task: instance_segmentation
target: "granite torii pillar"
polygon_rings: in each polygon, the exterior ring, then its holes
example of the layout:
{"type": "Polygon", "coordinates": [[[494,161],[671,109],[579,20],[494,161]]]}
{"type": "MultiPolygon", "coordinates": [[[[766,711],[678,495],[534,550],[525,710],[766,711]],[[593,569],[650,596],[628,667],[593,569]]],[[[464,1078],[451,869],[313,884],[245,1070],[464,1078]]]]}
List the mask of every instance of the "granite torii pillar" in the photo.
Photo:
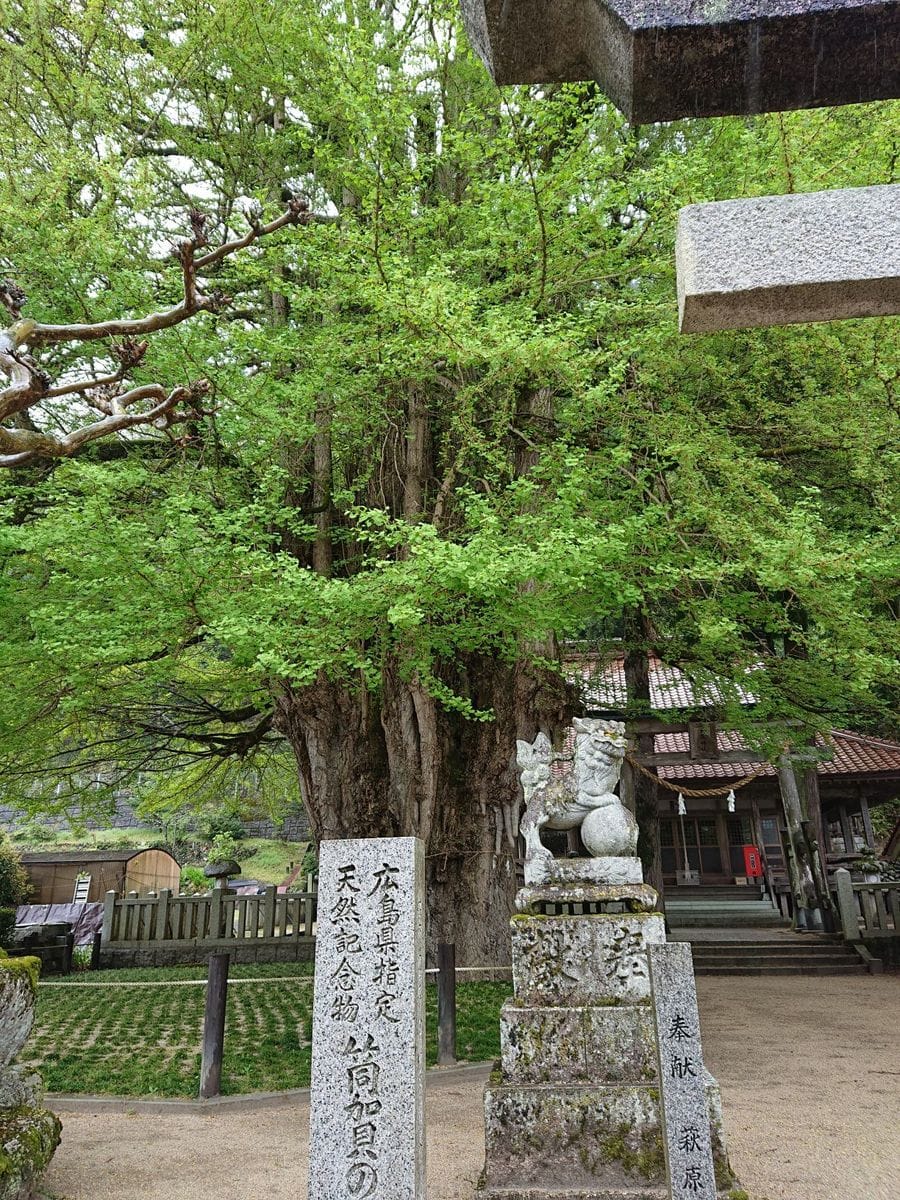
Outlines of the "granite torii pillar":
{"type": "MultiPolygon", "coordinates": [[[[900,0],[721,0],[711,5],[692,0],[460,0],[468,35],[498,84],[555,82],[594,79],[632,123],[842,105],[900,97],[900,0]]],[[[684,333],[900,313],[900,185],[886,186],[690,206],[680,213],[677,252],[680,327],[684,333]]]]}

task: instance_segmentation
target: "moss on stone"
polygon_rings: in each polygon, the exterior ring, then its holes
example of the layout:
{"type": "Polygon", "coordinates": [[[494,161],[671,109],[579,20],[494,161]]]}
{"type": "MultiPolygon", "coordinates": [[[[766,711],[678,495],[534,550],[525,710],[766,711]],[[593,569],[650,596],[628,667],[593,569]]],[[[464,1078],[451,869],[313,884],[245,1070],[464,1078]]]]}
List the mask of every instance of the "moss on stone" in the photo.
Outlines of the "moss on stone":
{"type": "Polygon", "coordinates": [[[633,1130],[627,1125],[620,1125],[615,1133],[600,1140],[600,1160],[605,1163],[618,1163],[626,1175],[638,1175],[649,1183],[665,1177],[665,1160],[662,1139],[658,1132],[645,1131],[641,1133],[639,1145],[636,1149],[633,1143],[633,1130]]]}
{"type": "Polygon", "coordinates": [[[0,1200],[15,1200],[31,1194],[31,1186],[47,1166],[60,1141],[61,1123],[54,1114],[44,1109],[19,1108],[0,1112],[0,1200]]]}
{"type": "Polygon", "coordinates": [[[37,986],[41,965],[40,959],[32,956],[10,957],[0,948],[0,970],[8,972],[13,975],[28,978],[31,982],[33,991],[37,986]]]}
{"type": "Polygon", "coordinates": [[[720,1154],[714,1152],[713,1156],[714,1164],[714,1172],[717,1190],[722,1191],[731,1187],[735,1180],[735,1176],[726,1158],[720,1154]]]}

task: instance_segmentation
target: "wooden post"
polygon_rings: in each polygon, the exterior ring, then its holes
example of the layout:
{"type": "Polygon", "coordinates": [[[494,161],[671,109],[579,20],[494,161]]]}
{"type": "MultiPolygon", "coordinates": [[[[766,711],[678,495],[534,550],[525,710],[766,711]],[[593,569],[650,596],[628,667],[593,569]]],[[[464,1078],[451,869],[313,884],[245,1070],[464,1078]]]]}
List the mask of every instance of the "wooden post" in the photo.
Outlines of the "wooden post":
{"type": "MultiPolygon", "coordinates": [[[[649,618],[641,608],[627,608],[624,617],[626,708],[631,719],[648,715],[651,705],[650,676],[650,649],[653,635],[649,618]]],[[[639,825],[638,853],[643,866],[644,878],[658,893],[657,909],[665,915],[665,895],[662,875],[657,782],[636,770],[631,776],[630,789],[633,800],[633,813],[639,825]]],[[[630,722],[626,722],[626,730],[632,738],[637,759],[654,753],[655,743],[653,733],[637,733],[630,722]]]]}
{"type": "Polygon", "coordinates": [[[835,874],[839,909],[843,936],[848,941],[855,942],[860,940],[859,922],[857,908],[850,873],[846,868],[839,868],[835,874]]]}
{"type": "Polygon", "coordinates": [[[803,814],[798,785],[793,764],[788,754],[784,752],[776,765],[790,845],[789,867],[795,907],[795,924],[798,930],[803,931],[822,927],[821,911],[816,907],[816,888],[810,859],[811,855],[802,826],[803,814]]]}
{"type": "Polygon", "coordinates": [[[209,938],[214,941],[221,939],[223,935],[222,921],[223,917],[222,892],[221,888],[214,888],[209,899],[209,938]]]}
{"type": "Polygon", "coordinates": [[[102,935],[98,932],[93,935],[90,965],[90,970],[95,971],[100,969],[100,953],[101,949],[102,935]]]}
{"type": "Polygon", "coordinates": [[[72,973],[74,943],[75,939],[74,934],[71,930],[65,936],[65,949],[62,973],[67,975],[72,973]]]}
{"type": "Polygon", "coordinates": [[[456,986],[455,963],[455,944],[439,943],[437,956],[438,966],[438,999],[437,1003],[438,1019],[438,1065],[451,1065],[456,1063],[456,986]]]}
{"type": "Polygon", "coordinates": [[[867,844],[870,849],[874,849],[876,845],[876,841],[867,799],[860,794],[860,808],[865,834],[867,844]]]}
{"type": "Polygon", "coordinates": [[[199,1095],[201,1099],[208,1099],[219,1095],[220,1089],[224,1039],[228,976],[230,956],[227,952],[210,955],[203,1033],[202,1057],[199,1095]]]}
{"type": "Polygon", "coordinates": [[[856,854],[855,841],[849,816],[846,803],[842,802],[839,807],[839,817],[845,848],[845,855],[851,855],[856,854]]]}
{"type": "Polygon", "coordinates": [[[156,907],[156,917],[152,935],[154,941],[164,941],[167,937],[167,930],[171,889],[163,888],[159,894],[156,907]]]}
{"type": "Polygon", "coordinates": [[[108,890],[105,895],[104,908],[102,931],[102,940],[107,945],[113,940],[115,908],[118,893],[114,890],[108,890]]]}
{"type": "Polygon", "coordinates": [[[277,891],[275,885],[268,885],[265,891],[263,903],[263,932],[262,936],[267,939],[272,939],[275,935],[275,926],[276,904],[277,891]]]}

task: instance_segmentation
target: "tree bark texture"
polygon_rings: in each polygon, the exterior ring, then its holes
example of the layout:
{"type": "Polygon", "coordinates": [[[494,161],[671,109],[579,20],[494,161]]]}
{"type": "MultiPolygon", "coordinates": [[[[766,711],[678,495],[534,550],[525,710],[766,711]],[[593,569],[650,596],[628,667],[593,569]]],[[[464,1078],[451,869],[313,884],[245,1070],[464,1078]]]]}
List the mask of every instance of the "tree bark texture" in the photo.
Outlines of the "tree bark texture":
{"type": "Polygon", "coordinates": [[[815,842],[804,828],[804,823],[808,824],[795,771],[788,755],[783,755],[778,764],[778,774],[790,845],[790,876],[795,905],[795,921],[801,928],[810,928],[814,923],[814,915],[817,909],[821,912],[816,884],[815,842]]]}
{"type": "MultiPolygon", "coordinates": [[[[655,888],[660,897],[660,907],[664,912],[664,891],[659,833],[658,784],[639,771],[632,769],[630,773],[630,793],[639,828],[638,853],[642,863],[645,880],[655,888]]],[[[631,610],[625,616],[625,639],[626,647],[624,668],[628,709],[645,716],[650,712],[649,638],[650,634],[649,624],[644,614],[631,610]]],[[[654,738],[651,733],[635,737],[634,746],[638,759],[654,752],[654,738]]]]}
{"type": "Polygon", "coordinates": [[[475,721],[443,708],[413,679],[406,679],[395,661],[385,663],[379,695],[323,678],[305,689],[283,688],[277,702],[277,723],[294,749],[315,840],[362,837],[418,836],[426,846],[427,934],[430,961],[439,942],[455,942],[460,966],[496,965],[509,963],[509,921],[519,880],[517,838],[521,801],[515,759],[515,738],[533,739],[540,728],[550,733],[568,721],[575,710],[574,695],[561,678],[550,673],[473,654],[446,681],[481,709],[492,708],[493,721],[475,721]]]}

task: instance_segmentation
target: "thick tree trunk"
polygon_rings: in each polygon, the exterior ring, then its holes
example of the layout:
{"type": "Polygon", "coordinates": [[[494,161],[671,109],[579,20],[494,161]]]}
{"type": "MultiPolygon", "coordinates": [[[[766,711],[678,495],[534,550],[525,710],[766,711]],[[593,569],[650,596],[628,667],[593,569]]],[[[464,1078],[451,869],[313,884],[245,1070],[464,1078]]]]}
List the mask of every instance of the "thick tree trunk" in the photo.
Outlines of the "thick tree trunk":
{"type": "Polygon", "coordinates": [[[551,731],[568,721],[574,709],[571,690],[557,676],[473,655],[448,683],[480,709],[492,708],[494,721],[471,721],[438,705],[415,680],[404,679],[395,661],[385,665],[379,696],[323,679],[304,689],[283,688],[277,703],[277,720],[295,753],[316,839],[411,835],[421,837],[426,846],[427,934],[430,957],[439,941],[456,943],[457,963],[471,966],[509,963],[509,922],[518,883],[517,840],[520,798],[515,761],[515,738],[533,739],[539,728],[551,731]]]}
{"type": "Polygon", "coordinates": [[[822,912],[817,895],[814,861],[815,850],[804,830],[804,822],[806,818],[794,769],[789,756],[785,754],[781,757],[777,768],[791,851],[789,866],[795,909],[795,923],[799,929],[822,929],[822,912]]]}
{"type": "MultiPolygon", "coordinates": [[[[658,891],[661,910],[665,911],[659,832],[658,783],[633,768],[630,775],[630,791],[635,815],[639,827],[638,850],[646,881],[658,891]]],[[[625,616],[625,651],[624,669],[628,710],[647,717],[650,711],[649,643],[650,627],[645,614],[631,609],[625,616]]],[[[638,759],[654,752],[654,738],[651,733],[635,737],[635,749],[638,759]]]]}

